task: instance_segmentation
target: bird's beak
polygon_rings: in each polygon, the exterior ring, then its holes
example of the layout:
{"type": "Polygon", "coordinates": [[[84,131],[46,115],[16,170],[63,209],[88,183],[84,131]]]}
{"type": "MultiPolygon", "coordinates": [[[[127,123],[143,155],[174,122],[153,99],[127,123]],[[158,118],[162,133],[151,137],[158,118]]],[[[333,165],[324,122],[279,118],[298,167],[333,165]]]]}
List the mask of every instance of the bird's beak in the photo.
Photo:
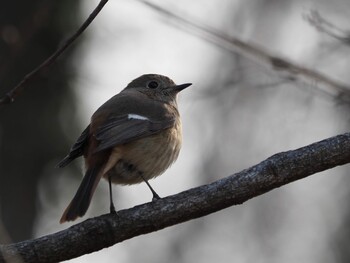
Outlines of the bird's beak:
{"type": "Polygon", "coordinates": [[[177,85],[172,88],[174,90],[178,92],[179,92],[188,87],[192,85],[192,83],[184,83],[186,84],[177,85]]]}

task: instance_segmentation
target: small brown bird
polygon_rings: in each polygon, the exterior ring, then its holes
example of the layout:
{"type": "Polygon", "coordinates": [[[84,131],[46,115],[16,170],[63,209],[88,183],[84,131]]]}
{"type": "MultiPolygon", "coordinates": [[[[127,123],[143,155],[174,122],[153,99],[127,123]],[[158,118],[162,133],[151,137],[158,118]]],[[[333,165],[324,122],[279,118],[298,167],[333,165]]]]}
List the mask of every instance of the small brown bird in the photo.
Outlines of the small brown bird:
{"type": "Polygon", "coordinates": [[[68,155],[57,165],[62,168],[79,156],[83,156],[85,163],[85,175],[74,197],[62,215],[60,222],[72,221],[86,213],[92,197],[98,183],[102,177],[109,181],[110,203],[110,212],[115,213],[112,195],[111,183],[126,185],[135,184],[144,181],[153,193],[153,199],[158,199],[159,197],[149,184],[148,180],[161,174],[177,159],[181,146],[182,139],[181,122],[177,106],[177,93],[191,85],[190,83],[176,85],[172,80],[165,76],[153,74],[146,74],[132,81],[126,88],[102,105],[92,116],[90,125],[85,129],[72,147],[68,155]]]}

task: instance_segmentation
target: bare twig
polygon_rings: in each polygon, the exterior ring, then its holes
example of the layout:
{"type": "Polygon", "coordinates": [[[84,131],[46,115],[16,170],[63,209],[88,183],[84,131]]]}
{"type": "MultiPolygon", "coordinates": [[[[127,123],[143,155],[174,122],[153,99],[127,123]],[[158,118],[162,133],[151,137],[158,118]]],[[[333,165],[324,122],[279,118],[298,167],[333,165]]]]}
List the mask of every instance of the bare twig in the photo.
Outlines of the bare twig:
{"type": "Polygon", "coordinates": [[[350,45],[350,32],[347,32],[341,29],[325,19],[325,18],[321,16],[317,10],[311,10],[309,13],[304,16],[307,21],[319,31],[328,35],[346,44],[346,45],[350,45]]]}
{"type": "Polygon", "coordinates": [[[211,27],[194,20],[193,18],[189,19],[165,8],[146,0],[138,0],[166,17],[168,22],[175,21],[174,26],[180,27],[178,26],[184,25],[183,29],[188,30],[200,37],[222,48],[231,52],[236,52],[264,66],[267,66],[275,70],[280,73],[283,73],[282,77],[294,81],[305,81],[312,84],[316,83],[320,85],[312,85],[326,93],[345,102],[350,102],[350,86],[339,82],[317,71],[296,64],[284,58],[273,55],[268,51],[257,45],[243,41],[235,37],[230,36],[211,27]]]}
{"type": "Polygon", "coordinates": [[[15,87],[3,96],[0,100],[0,105],[8,104],[14,101],[17,96],[22,92],[25,87],[25,85],[38,75],[44,70],[54,63],[57,59],[67,48],[71,46],[76,39],[80,36],[91,23],[109,0],[101,0],[97,6],[77,31],[69,38],[65,41],[61,47],[57,49],[54,53],[41,64],[36,68],[25,76],[23,80],[18,83],[15,87]]]}
{"type": "Polygon", "coordinates": [[[9,262],[16,257],[20,256],[26,263],[34,262],[38,263],[51,262],[57,262],[73,258],[105,248],[133,237],[152,232],[215,212],[233,205],[241,204],[248,200],[281,186],[322,171],[350,162],[350,133],[345,133],[295,150],[278,153],[252,167],[223,179],[170,196],[125,210],[119,211],[117,215],[109,214],[90,219],[59,232],[39,238],[18,243],[0,246],[0,263],[9,262]]]}

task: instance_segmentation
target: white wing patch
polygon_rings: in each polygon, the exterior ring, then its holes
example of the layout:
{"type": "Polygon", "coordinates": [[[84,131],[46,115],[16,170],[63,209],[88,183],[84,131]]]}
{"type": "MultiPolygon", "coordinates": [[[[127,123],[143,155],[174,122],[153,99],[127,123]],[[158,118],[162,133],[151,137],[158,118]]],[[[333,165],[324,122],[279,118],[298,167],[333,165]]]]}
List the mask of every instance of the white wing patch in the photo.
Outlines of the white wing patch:
{"type": "Polygon", "coordinates": [[[146,117],[141,115],[135,114],[128,114],[128,119],[144,120],[150,120],[146,117]]]}

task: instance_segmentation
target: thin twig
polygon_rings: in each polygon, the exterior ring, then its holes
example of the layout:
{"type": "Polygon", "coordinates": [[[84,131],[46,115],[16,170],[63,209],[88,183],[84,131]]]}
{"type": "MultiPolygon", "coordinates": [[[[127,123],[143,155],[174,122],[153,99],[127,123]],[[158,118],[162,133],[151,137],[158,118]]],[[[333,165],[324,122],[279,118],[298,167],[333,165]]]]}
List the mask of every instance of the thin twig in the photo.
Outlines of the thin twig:
{"type": "Polygon", "coordinates": [[[315,70],[298,65],[288,60],[288,59],[273,55],[268,51],[257,45],[243,41],[235,37],[228,35],[200,22],[196,21],[192,18],[188,19],[183,16],[156,4],[145,0],[138,0],[141,2],[150,7],[167,18],[167,22],[175,21],[174,26],[179,27],[182,23],[185,27],[182,29],[189,30],[205,40],[231,52],[238,53],[249,59],[253,60],[261,65],[270,67],[279,73],[284,73],[282,77],[289,80],[307,81],[309,83],[323,84],[323,86],[317,85],[312,85],[335,98],[340,99],[345,102],[350,102],[350,86],[339,82],[315,70]]]}
{"type": "Polygon", "coordinates": [[[350,32],[341,29],[327,20],[323,17],[320,14],[317,10],[311,10],[308,14],[304,15],[304,18],[313,26],[320,32],[324,33],[342,42],[347,45],[349,45],[350,43],[350,32]]]}
{"type": "Polygon", "coordinates": [[[35,239],[7,245],[0,245],[0,263],[9,262],[19,256],[27,263],[59,262],[97,251],[134,237],[163,229],[170,226],[207,215],[231,206],[243,203],[252,198],[256,197],[281,186],[331,168],[350,162],[350,133],[345,133],[298,149],[276,154],[256,165],[237,173],[209,184],[190,189],[183,192],[125,210],[118,211],[118,214],[110,214],[92,218],[59,232],[35,239]]]}
{"type": "Polygon", "coordinates": [[[25,76],[22,81],[21,81],[11,90],[4,95],[0,100],[0,105],[8,104],[14,102],[15,98],[20,95],[23,90],[28,82],[29,82],[41,73],[45,69],[54,63],[60,55],[68,49],[73,43],[85,30],[91,23],[109,0],[101,0],[97,6],[77,31],[69,38],[65,41],[61,47],[57,49],[54,53],[41,64],[36,68],[25,76]]]}

